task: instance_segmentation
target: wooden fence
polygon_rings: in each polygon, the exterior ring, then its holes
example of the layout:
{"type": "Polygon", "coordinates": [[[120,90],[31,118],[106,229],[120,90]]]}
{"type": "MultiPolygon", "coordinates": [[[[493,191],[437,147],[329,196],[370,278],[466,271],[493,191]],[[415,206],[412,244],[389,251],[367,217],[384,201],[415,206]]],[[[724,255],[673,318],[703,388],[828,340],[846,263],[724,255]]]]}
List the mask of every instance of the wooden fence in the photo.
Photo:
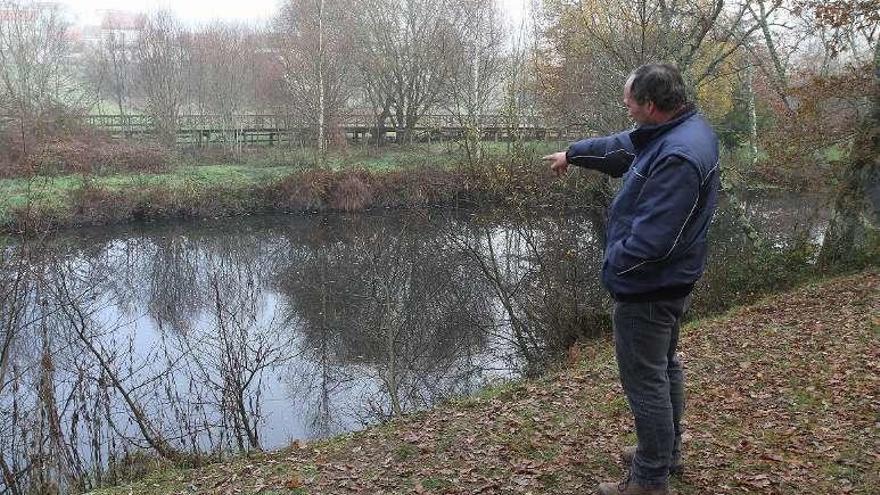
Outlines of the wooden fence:
{"type": "MultiPolygon", "coordinates": [[[[215,115],[182,115],[178,117],[176,129],[177,143],[184,146],[206,146],[223,144],[258,145],[298,145],[315,141],[315,126],[284,115],[262,114],[224,116],[215,115]]],[[[513,124],[500,115],[483,115],[478,119],[481,139],[501,141],[517,137],[528,140],[570,139],[576,136],[576,129],[552,127],[541,119],[533,117],[525,117],[513,124]]],[[[399,135],[394,126],[389,125],[384,129],[379,128],[373,115],[347,114],[337,119],[329,129],[329,139],[344,139],[355,142],[374,141],[380,133],[382,139],[394,141],[399,135]]],[[[409,140],[424,142],[464,139],[470,128],[462,124],[454,115],[424,115],[413,129],[409,140]]],[[[117,136],[129,138],[134,136],[155,134],[156,126],[148,115],[90,115],[83,118],[87,123],[117,136]]]]}

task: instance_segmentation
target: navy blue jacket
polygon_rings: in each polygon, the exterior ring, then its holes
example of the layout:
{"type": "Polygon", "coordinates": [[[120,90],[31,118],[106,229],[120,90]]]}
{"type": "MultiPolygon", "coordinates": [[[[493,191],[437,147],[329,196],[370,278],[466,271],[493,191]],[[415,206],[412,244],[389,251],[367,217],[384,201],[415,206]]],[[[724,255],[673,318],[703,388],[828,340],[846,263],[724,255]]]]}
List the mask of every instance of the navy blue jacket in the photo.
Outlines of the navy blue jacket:
{"type": "Polygon", "coordinates": [[[571,145],[565,155],[571,164],[601,171],[616,177],[624,176],[624,182],[610,207],[607,225],[605,257],[602,274],[602,282],[616,300],[649,301],[682,297],[688,294],[704,271],[707,254],[707,231],[715,209],[720,180],[718,139],[705,118],[691,107],[665,124],[645,126],[606,137],[585,139],[571,145]]]}

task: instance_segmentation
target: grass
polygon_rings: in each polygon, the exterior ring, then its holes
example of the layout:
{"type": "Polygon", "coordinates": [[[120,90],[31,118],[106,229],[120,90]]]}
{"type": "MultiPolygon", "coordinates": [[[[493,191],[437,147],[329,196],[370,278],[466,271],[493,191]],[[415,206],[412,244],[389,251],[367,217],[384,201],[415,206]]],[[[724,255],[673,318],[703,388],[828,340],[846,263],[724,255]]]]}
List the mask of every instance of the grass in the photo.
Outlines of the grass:
{"type": "Polygon", "coordinates": [[[826,148],[819,153],[827,162],[838,162],[843,160],[847,158],[851,152],[848,145],[844,145],[836,144],[826,148]]]}
{"type": "Polygon", "coordinates": [[[25,202],[28,194],[40,194],[48,196],[66,195],[71,191],[82,186],[85,180],[110,191],[116,191],[147,185],[173,188],[194,182],[206,186],[222,184],[229,185],[250,185],[277,179],[296,171],[295,167],[287,166],[261,167],[257,168],[245,165],[229,164],[225,165],[208,165],[202,166],[182,165],[167,173],[153,174],[118,174],[98,176],[77,174],[53,177],[39,176],[28,179],[17,178],[9,179],[0,179],[0,193],[17,205],[25,202]]]}
{"type": "MultiPolygon", "coordinates": [[[[285,211],[322,208],[359,209],[363,207],[408,204],[440,203],[464,185],[452,176],[463,171],[465,159],[456,144],[436,144],[406,147],[388,146],[379,151],[369,146],[353,147],[329,153],[320,169],[316,168],[313,153],[307,150],[265,149],[243,155],[238,162],[223,153],[207,156],[181,155],[176,166],[162,173],[129,173],[51,176],[0,179],[0,223],[13,232],[35,221],[39,224],[61,226],[89,223],[96,224],[127,221],[137,218],[188,216],[218,216],[251,213],[276,209],[285,211]],[[384,198],[388,204],[372,196],[372,185],[390,195],[384,198]],[[381,183],[383,174],[398,174],[391,183],[381,183]],[[447,177],[431,177],[430,171],[448,172],[447,177]],[[359,171],[365,171],[374,178],[361,176],[359,171]],[[349,180],[343,174],[353,174],[349,180]]],[[[533,171],[543,170],[538,159],[543,154],[561,147],[561,142],[530,143],[516,152],[520,164],[524,159],[533,171]]],[[[484,158],[480,166],[489,163],[510,163],[516,158],[508,152],[509,143],[484,143],[484,158]]],[[[497,191],[497,183],[505,178],[492,178],[493,172],[489,168],[481,179],[489,190],[497,191]]]]}
{"type": "MultiPolygon", "coordinates": [[[[455,166],[465,160],[465,155],[460,144],[455,142],[426,144],[422,143],[404,146],[389,144],[379,148],[372,145],[350,145],[344,148],[328,151],[324,158],[323,167],[333,170],[343,170],[349,168],[364,168],[370,170],[396,170],[417,167],[446,167],[455,166]]],[[[183,162],[189,165],[198,166],[212,165],[229,166],[238,164],[250,168],[288,166],[298,170],[316,167],[320,164],[316,150],[309,148],[266,147],[248,150],[235,162],[228,157],[211,159],[210,156],[184,155],[183,162]]],[[[559,141],[522,142],[523,149],[537,157],[547,153],[564,149],[568,143],[559,141]]],[[[512,152],[513,143],[488,141],[480,144],[485,158],[499,158],[508,155],[512,152]]],[[[219,149],[215,149],[221,156],[230,154],[219,149]]]]}
{"type": "MultiPolygon", "coordinates": [[[[7,232],[89,224],[115,223],[141,219],[235,215],[268,211],[312,211],[326,208],[349,210],[388,206],[459,204],[460,193],[478,192],[465,200],[513,197],[516,204],[550,204],[545,183],[553,182],[549,172],[540,177],[511,176],[510,163],[525,169],[547,171],[539,159],[542,155],[565,148],[564,141],[516,143],[483,142],[479,173],[462,180],[461,172],[476,170],[465,156],[461,143],[450,142],[401,146],[389,144],[379,149],[370,145],[352,145],[328,152],[323,161],[319,161],[314,150],[278,147],[254,148],[237,157],[228,150],[213,148],[182,152],[167,171],[159,173],[126,172],[0,179],[0,223],[7,232]],[[361,175],[349,180],[341,174],[366,171],[372,178],[361,175]],[[316,171],[336,173],[335,177],[306,176],[316,171]],[[396,178],[383,182],[385,174],[396,178]]],[[[741,147],[728,155],[727,161],[741,162],[747,150],[741,147]]],[[[119,169],[110,163],[98,167],[103,170],[119,169]]],[[[572,180],[571,190],[585,191],[572,180]]]]}

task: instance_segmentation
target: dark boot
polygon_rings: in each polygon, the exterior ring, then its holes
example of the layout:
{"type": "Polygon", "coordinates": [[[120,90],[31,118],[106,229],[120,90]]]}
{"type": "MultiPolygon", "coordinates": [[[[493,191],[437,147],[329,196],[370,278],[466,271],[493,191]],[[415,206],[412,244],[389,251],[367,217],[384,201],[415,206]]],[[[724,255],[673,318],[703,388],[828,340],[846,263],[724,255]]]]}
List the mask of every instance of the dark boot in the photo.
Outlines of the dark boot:
{"type": "MultiPolygon", "coordinates": [[[[628,446],[623,449],[622,456],[622,460],[627,467],[631,466],[637,450],[637,446],[628,446]]],[[[684,465],[680,458],[673,459],[670,469],[670,476],[681,476],[684,471],[684,465]]]]}
{"type": "Polygon", "coordinates": [[[667,487],[653,488],[643,487],[628,479],[618,483],[601,483],[598,488],[599,495],[671,495],[667,487]]]}

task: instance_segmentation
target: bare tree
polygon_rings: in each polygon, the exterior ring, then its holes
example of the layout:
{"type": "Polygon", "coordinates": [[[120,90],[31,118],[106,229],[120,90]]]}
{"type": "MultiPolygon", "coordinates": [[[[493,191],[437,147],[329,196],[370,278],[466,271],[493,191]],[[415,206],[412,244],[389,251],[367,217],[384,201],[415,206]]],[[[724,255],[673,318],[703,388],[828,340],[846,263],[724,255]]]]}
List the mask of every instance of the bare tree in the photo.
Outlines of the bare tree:
{"type": "Polygon", "coordinates": [[[41,110],[62,100],[64,83],[67,76],[65,62],[69,47],[65,37],[67,25],[62,19],[58,6],[8,0],[2,0],[0,7],[5,13],[0,23],[0,78],[3,100],[8,105],[7,110],[18,110],[24,115],[36,115],[41,110]]]}
{"type": "Polygon", "coordinates": [[[837,0],[818,6],[818,23],[837,32],[844,32],[831,38],[827,49],[837,56],[849,48],[858,62],[858,42],[852,40],[857,34],[864,37],[860,42],[873,42],[873,59],[863,65],[865,72],[870,74],[867,89],[865,111],[856,125],[851,149],[845,166],[840,173],[840,182],[835,195],[833,216],[820,253],[820,261],[827,264],[850,260],[871,237],[876,238],[880,225],[880,125],[880,17],[876,2],[855,2],[851,0],[837,0]]]}
{"type": "Polygon", "coordinates": [[[87,353],[96,361],[109,380],[113,387],[123,400],[130,413],[133,420],[145,440],[156,453],[165,458],[174,461],[181,461],[187,457],[181,452],[170,443],[153,421],[130,387],[122,379],[119,372],[114,363],[113,354],[107,351],[100,342],[95,334],[96,323],[90,319],[89,312],[83,310],[76,295],[70,293],[68,287],[61,283],[58,288],[60,297],[66,302],[62,305],[62,310],[87,353]]]}
{"type": "MultiPolygon", "coordinates": [[[[102,329],[94,320],[94,286],[73,281],[76,270],[43,254],[39,256],[24,255],[23,277],[13,277],[13,288],[18,287],[16,304],[3,307],[14,311],[7,316],[4,310],[3,326],[19,339],[12,343],[17,352],[6,354],[5,370],[0,391],[0,409],[3,419],[0,423],[0,457],[5,487],[14,493],[27,490],[43,493],[87,490],[91,486],[92,474],[97,478],[106,466],[104,453],[113,453],[112,445],[100,444],[102,424],[112,423],[110,414],[89,411],[91,371],[94,362],[101,376],[107,377],[132,409],[134,423],[147,426],[148,441],[163,441],[146,416],[140,400],[125,383],[124,372],[117,363],[118,350],[108,352],[102,342],[102,329]],[[95,448],[89,457],[96,463],[92,465],[83,460],[80,442],[82,429],[89,430],[86,441],[95,448]]],[[[4,272],[3,276],[11,276],[13,272],[4,272]]]]}
{"type": "Polygon", "coordinates": [[[134,72],[133,49],[137,41],[124,31],[111,29],[104,33],[96,45],[92,46],[88,53],[86,78],[95,88],[101,97],[109,99],[115,103],[118,114],[124,118],[128,114],[131,103],[133,86],[135,85],[134,72]]]}
{"type": "Polygon", "coordinates": [[[450,55],[456,47],[464,12],[457,9],[459,4],[450,0],[436,2],[428,0],[365,0],[360,9],[366,14],[359,19],[358,45],[362,52],[358,58],[364,91],[376,117],[378,135],[382,136],[389,118],[401,143],[412,140],[414,129],[424,115],[442,102],[448,80],[455,68],[456,57],[450,55]]]}
{"type": "Polygon", "coordinates": [[[159,139],[167,145],[172,146],[176,143],[176,134],[181,107],[185,103],[187,74],[189,66],[187,55],[188,34],[177,19],[167,12],[159,12],[150,16],[146,21],[135,51],[135,62],[138,68],[138,77],[141,89],[146,99],[146,113],[151,116],[159,139]]]}
{"type": "MultiPolygon", "coordinates": [[[[6,415],[6,405],[7,389],[13,388],[18,379],[18,373],[15,356],[23,354],[19,341],[26,325],[26,300],[28,266],[27,257],[13,255],[4,249],[0,253],[0,316],[0,367],[0,410],[6,415]]],[[[14,461],[9,461],[7,457],[14,453],[9,449],[15,436],[14,431],[6,431],[7,427],[14,430],[13,425],[7,425],[5,420],[0,426],[0,438],[6,439],[0,449],[0,474],[2,474],[4,487],[14,494],[22,493],[19,489],[19,476],[16,471],[14,461]]]]}
{"type": "Polygon", "coordinates": [[[212,314],[216,324],[205,331],[177,332],[176,338],[183,354],[192,362],[193,379],[208,385],[211,401],[221,415],[221,424],[233,435],[238,451],[262,450],[258,426],[262,418],[261,411],[264,373],[268,370],[285,362],[290,356],[292,333],[273,319],[267,322],[262,321],[256,302],[259,290],[253,279],[254,273],[221,273],[214,274],[210,282],[214,305],[212,314]]]}
{"type": "Polygon", "coordinates": [[[454,115],[459,124],[467,130],[463,144],[468,161],[472,163],[481,158],[484,118],[498,98],[498,91],[504,79],[504,71],[507,61],[504,56],[503,45],[505,39],[499,10],[495,2],[487,2],[466,0],[461,2],[460,8],[463,14],[463,19],[460,35],[453,40],[454,46],[449,52],[454,59],[448,82],[447,111],[454,115]]]}
{"type": "Polygon", "coordinates": [[[338,0],[289,0],[283,4],[280,16],[276,20],[277,43],[282,59],[284,84],[288,98],[288,106],[296,118],[315,130],[315,137],[321,161],[326,150],[333,122],[338,118],[351,93],[352,87],[349,69],[352,61],[351,13],[352,7],[349,2],[338,0]]]}
{"type": "Polygon", "coordinates": [[[12,0],[0,0],[0,12],[4,13],[0,21],[0,114],[11,116],[17,121],[22,149],[18,150],[21,155],[27,155],[28,130],[38,117],[51,109],[76,101],[71,69],[67,61],[70,47],[66,37],[67,27],[57,4],[51,4],[12,0]]]}
{"type": "Polygon", "coordinates": [[[634,3],[615,0],[611,2],[583,2],[574,7],[551,5],[545,12],[544,43],[537,53],[543,86],[554,101],[549,106],[569,123],[585,123],[588,131],[603,133],[615,131],[627,125],[626,113],[619,103],[623,84],[627,75],[637,66],[652,61],[668,61],[676,63],[690,83],[694,92],[717,77],[725,77],[725,62],[740,52],[762,25],[749,15],[749,0],[728,5],[722,0],[714,0],[710,2],[641,0],[634,3]]]}
{"type": "Polygon", "coordinates": [[[193,34],[190,57],[192,61],[194,94],[200,113],[210,115],[210,120],[224,130],[224,137],[228,147],[240,152],[240,136],[237,131],[241,123],[238,119],[240,113],[253,108],[253,89],[260,74],[254,70],[254,61],[257,54],[256,33],[244,26],[220,23],[210,24],[205,30],[193,34]]]}

